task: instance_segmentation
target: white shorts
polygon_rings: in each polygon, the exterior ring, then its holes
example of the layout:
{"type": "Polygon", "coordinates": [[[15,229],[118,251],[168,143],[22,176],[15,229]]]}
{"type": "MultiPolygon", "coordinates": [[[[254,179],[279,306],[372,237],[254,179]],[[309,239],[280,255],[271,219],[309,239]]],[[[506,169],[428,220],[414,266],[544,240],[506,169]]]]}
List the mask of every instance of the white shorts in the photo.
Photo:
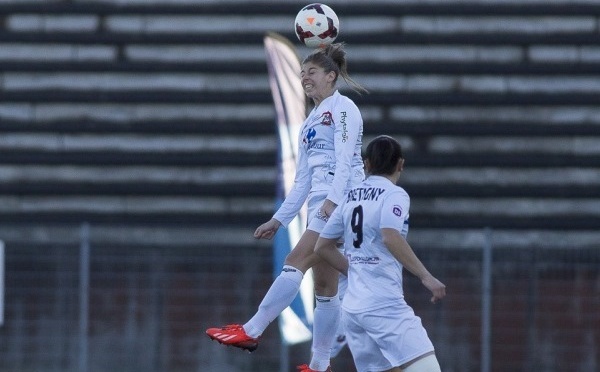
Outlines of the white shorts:
{"type": "Polygon", "coordinates": [[[401,365],[434,350],[434,348],[420,319],[408,304],[392,306],[364,313],[349,313],[344,311],[342,317],[350,350],[351,350],[356,367],[359,372],[384,371],[401,365]]]}
{"type": "Polygon", "coordinates": [[[314,231],[320,234],[322,231],[328,219],[328,217],[320,215],[320,209],[327,196],[327,192],[315,192],[309,194],[307,201],[307,229],[314,231]]]}

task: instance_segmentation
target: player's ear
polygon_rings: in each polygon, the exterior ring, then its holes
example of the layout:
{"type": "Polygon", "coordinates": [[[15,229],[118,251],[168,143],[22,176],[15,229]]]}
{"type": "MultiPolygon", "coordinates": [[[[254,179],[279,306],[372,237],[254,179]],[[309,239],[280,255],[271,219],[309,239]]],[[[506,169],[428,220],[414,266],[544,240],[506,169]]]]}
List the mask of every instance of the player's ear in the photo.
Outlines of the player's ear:
{"type": "Polygon", "coordinates": [[[331,83],[336,81],[337,75],[335,71],[330,71],[327,75],[327,81],[331,83]]]}
{"type": "Polygon", "coordinates": [[[368,173],[370,173],[370,170],[371,168],[369,160],[365,158],[363,161],[365,171],[368,173]]]}
{"type": "Polygon", "coordinates": [[[404,160],[405,159],[401,158],[398,160],[397,169],[398,172],[402,172],[403,170],[404,164],[404,160]]]}

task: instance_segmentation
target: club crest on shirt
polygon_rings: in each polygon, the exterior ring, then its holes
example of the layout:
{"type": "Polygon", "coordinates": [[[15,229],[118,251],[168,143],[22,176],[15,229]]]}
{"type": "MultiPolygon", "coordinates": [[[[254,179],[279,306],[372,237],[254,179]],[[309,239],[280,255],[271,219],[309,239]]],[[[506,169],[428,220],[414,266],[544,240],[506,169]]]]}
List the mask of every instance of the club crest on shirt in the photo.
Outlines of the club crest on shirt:
{"type": "Polygon", "coordinates": [[[394,205],[393,208],[392,212],[399,217],[403,216],[402,215],[402,210],[401,206],[397,205],[394,205]]]}
{"type": "Polygon", "coordinates": [[[322,114],[320,118],[321,120],[321,124],[324,125],[329,126],[333,124],[333,117],[331,113],[332,112],[327,111],[322,114]]]}

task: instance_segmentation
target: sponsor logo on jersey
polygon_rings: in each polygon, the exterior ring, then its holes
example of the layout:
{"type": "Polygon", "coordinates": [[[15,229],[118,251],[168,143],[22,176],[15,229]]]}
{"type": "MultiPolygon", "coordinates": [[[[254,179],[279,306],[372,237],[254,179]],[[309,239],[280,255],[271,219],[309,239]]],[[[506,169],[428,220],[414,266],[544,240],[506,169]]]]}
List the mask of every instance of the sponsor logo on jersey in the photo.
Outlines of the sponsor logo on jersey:
{"type": "Polygon", "coordinates": [[[349,259],[349,263],[352,264],[371,264],[369,265],[375,264],[379,264],[380,260],[380,258],[376,256],[374,257],[354,256],[350,256],[349,259]]]}
{"type": "Polygon", "coordinates": [[[345,143],[348,139],[347,123],[346,122],[347,113],[344,111],[339,114],[341,114],[341,118],[340,122],[342,126],[342,142],[345,143]]]}
{"type": "Polygon", "coordinates": [[[305,144],[309,144],[310,145],[317,133],[317,132],[314,128],[310,128],[306,133],[306,134],[303,139],[303,143],[305,144]]]}
{"type": "Polygon", "coordinates": [[[310,145],[309,143],[308,149],[325,149],[325,147],[326,147],[324,143],[311,143],[310,145]]]}
{"type": "Polygon", "coordinates": [[[347,202],[352,201],[377,201],[380,196],[386,191],[382,188],[372,187],[364,188],[361,187],[350,190],[347,197],[347,202]]]}
{"type": "Polygon", "coordinates": [[[401,206],[397,205],[394,205],[393,208],[393,213],[399,217],[402,215],[402,210],[401,206]]]}
{"type": "Polygon", "coordinates": [[[323,125],[329,126],[333,124],[333,117],[331,113],[332,112],[327,111],[322,114],[320,118],[322,126],[323,125]]]}

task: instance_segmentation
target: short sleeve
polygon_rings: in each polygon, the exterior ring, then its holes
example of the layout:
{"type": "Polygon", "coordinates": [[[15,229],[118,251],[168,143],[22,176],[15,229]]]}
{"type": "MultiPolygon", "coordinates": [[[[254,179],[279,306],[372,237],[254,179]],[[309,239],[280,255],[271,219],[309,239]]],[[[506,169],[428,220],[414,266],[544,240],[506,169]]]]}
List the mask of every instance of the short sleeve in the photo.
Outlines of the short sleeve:
{"type": "Polygon", "coordinates": [[[409,217],[410,199],[407,193],[404,190],[400,189],[390,194],[383,200],[380,221],[380,228],[394,228],[402,232],[405,224],[409,217]]]}

